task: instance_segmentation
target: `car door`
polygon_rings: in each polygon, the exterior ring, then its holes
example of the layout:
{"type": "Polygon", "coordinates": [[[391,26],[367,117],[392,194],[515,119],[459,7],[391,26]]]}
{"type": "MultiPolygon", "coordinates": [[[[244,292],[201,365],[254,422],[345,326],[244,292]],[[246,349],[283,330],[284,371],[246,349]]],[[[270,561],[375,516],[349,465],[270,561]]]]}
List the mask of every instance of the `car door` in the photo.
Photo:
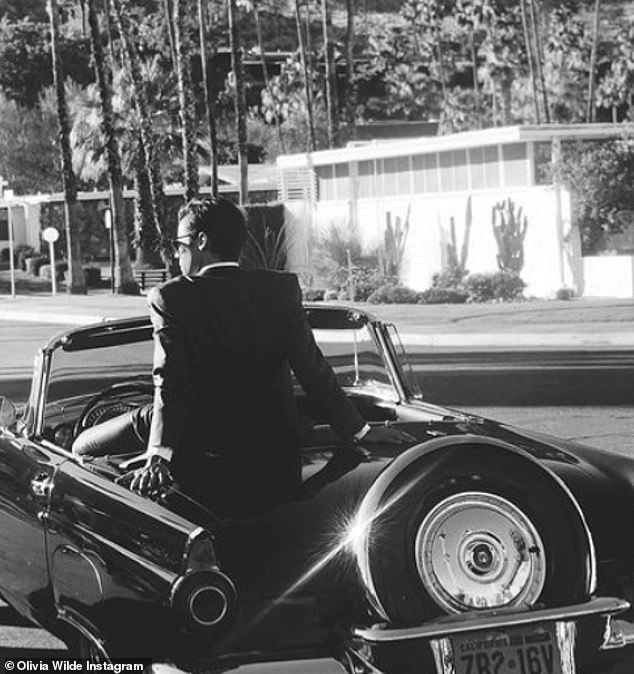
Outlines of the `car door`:
{"type": "Polygon", "coordinates": [[[0,594],[21,613],[44,625],[54,618],[54,608],[50,589],[45,538],[45,524],[49,506],[51,490],[55,474],[63,458],[46,447],[4,431],[0,437],[0,594]]]}

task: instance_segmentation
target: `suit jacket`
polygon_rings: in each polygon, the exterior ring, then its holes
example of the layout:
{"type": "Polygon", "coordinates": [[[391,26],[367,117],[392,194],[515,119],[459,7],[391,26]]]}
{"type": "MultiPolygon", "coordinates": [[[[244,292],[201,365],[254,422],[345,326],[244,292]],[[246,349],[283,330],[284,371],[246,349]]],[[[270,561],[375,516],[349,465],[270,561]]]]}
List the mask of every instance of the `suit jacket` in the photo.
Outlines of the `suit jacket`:
{"type": "Polygon", "coordinates": [[[176,278],[152,290],[148,297],[154,331],[154,410],[149,447],[164,446],[174,449],[172,463],[177,468],[182,467],[191,475],[197,456],[212,451],[235,469],[248,468],[250,473],[261,471],[260,478],[289,470],[297,475],[299,463],[297,447],[299,424],[290,371],[290,367],[310,399],[320,406],[336,433],[345,439],[349,439],[364,426],[364,420],[339,387],[334,374],[315,342],[301,302],[301,290],[294,274],[260,270],[246,271],[236,267],[216,267],[197,276],[176,278]]]}

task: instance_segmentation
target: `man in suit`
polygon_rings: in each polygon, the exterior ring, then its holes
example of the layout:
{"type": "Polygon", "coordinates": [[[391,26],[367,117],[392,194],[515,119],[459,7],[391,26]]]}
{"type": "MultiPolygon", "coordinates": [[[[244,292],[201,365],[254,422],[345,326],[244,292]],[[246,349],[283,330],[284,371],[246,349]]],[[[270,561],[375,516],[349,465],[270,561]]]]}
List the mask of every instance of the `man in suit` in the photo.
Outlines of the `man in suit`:
{"type": "MultiPolygon", "coordinates": [[[[237,263],[246,238],[246,223],[241,210],[230,201],[221,199],[194,199],[181,209],[175,246],[182,275],[152,290],[148,297],[154,333],[154,355],[153,374],[155,393],[144,465],[125,478],[132,489],[146,495],[171,482],[172,475],[191,492],[201,495],[212,490],[219,500],[249,498],[266,501],[292,492],[300,483],[299,424],[290,371],[290,367],[309,398],[321,408],[334,431],[344,440],[371,442],[408,442],[414,439],[398,429],[381,426],[370,427],[341,390],[333,372],[315,342],[302,305],[299,285],[295,274],[259,270],[245,271],[237,263]]],[[[138,415],[147,427],[148,415],[138,415]]]]}

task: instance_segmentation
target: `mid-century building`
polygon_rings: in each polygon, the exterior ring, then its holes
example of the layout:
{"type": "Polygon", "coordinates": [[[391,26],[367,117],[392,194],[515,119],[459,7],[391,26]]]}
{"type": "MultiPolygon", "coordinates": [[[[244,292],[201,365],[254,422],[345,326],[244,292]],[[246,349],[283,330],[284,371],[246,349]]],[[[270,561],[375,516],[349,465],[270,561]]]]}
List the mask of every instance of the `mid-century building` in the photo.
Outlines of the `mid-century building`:
{"type": "MultiPolygon", "coordinates": [[[[54,204],[63,205],[64,195],[60,193],[29,195],[17,195],[7,201],[0,193],[0,252],[9,248],[9,207],[11,208],[12,232],[14,246],[27,245],[39,250],[42,245],[41,236],[42,225],[41,220],[42,204],[54,204]]],[[[267,202],[275,199],[277,194],[277,170],[274,164],[250,164],[249,169],[249,194],[251,202],[267,202]]],[[[218,167],[219,191],[221,195],[237,200],[238,192],[239,170],[237,165],[222,165],[218,167]]],[[[105,190],[79,191],[77,199],[81,202],[96,202],[105,210],[109,202],[109,192],[105,190]]],[[[209,186],[211,170],[206,166],[200,166],[201,194],[208,194],[212,191],[209,186]]],[[[184,188],[180,185],[172,185],[165,188],[166,197],[184,197],[184,188]]],[[[134,190],[126,189],[124,193],[124,199],[131,201],[137,196],[134,190]]]]}
{"type": "Polygon", "coordinates": [[[529,295],[547,297],[563,287],[573,288],[579,295],[634,297],[634,269],[632,255],[582,257],[578,227],[571,220],[571,194],[549,178],[548,165],[556,158],[563,142],[621,137],[625,127],[613,123],[500,127],[448,135],[364,142],[338,149],[282,156],[277,161],[280,172],[280,197],[286,208],[293,235],[291,260],[298,271],[309,267],[314,238],[326,236],[332,227],[341,229],[345,236],[356,236],[368,252],[381,244],[388,221],[410,222],[401,274],[402,283],[419,290],[429,287],[433,274],[446,268],[452,218],[458,249],[463,243],[467,202],[471,202],[472,222],[466,267],[470,272],[496,272],[497,246],[492,227],[492,207],[509,198],[527,215],[528,226],[524,244],[525,263],[521,273],[529,295]]]}

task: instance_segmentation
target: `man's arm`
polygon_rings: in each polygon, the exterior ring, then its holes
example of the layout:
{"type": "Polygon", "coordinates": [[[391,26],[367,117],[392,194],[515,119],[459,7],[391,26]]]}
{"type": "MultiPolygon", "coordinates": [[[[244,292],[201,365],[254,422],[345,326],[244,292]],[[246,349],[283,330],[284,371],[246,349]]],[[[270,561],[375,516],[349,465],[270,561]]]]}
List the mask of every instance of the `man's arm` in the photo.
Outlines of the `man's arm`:
{"type": "Polygon", "coordinates": [[[183,431],[189,422],[188,387],[190,368],[184,329],[169,308],[161,288],[155,288],[150,292],[148,299],[153,329],[154,347],[153,364],[154,398],[152,418],[144,466],[125,475],[117,481],[144,495],[155,494],[172,483],[172,479],[169,465],[175,452],[180,450],[183,431]]]}
{"type": "Polygon", "coordinates": [[[303,306],[301,291],[297,278],[293,276],[294,282],[294,293],[291,320],[289,355],[289,362],[300,383],[309,397],[321,404],[324,409],[330,424],[337,434],[344,439],[360,443],[410,443],[416,441],[415,437],[400,429],[385,425],[369,426],[356,408],[348,399],[336,380],[335,374],[316,343],[303,306]]]}
{"type": "Polygon", "coordinates": [[[190,366],[184,329],[170,309],[160,288],[154,288],[148,296],[151,319],[153,326],[154,349],[153,360],[154,404],[152,421],[148,443],[148,453],[158,455],[168,461],[172,459],[172,453],[179,448],[191,407],[188,403],[190,376],[190,366]]]}
{"type": "Polygon", "coordinates": [[[316,343],[303,306],[301,292],[297,278],[293,276],[293,291],[289,338],[289,362],[299,382],[308,396],[322,406],[332,427],[339,436],[347,440],[353,440],[355,435],[365,430],[366,422],[351,402],[347,398],[336,380],[335,374],[316,343]]]}

